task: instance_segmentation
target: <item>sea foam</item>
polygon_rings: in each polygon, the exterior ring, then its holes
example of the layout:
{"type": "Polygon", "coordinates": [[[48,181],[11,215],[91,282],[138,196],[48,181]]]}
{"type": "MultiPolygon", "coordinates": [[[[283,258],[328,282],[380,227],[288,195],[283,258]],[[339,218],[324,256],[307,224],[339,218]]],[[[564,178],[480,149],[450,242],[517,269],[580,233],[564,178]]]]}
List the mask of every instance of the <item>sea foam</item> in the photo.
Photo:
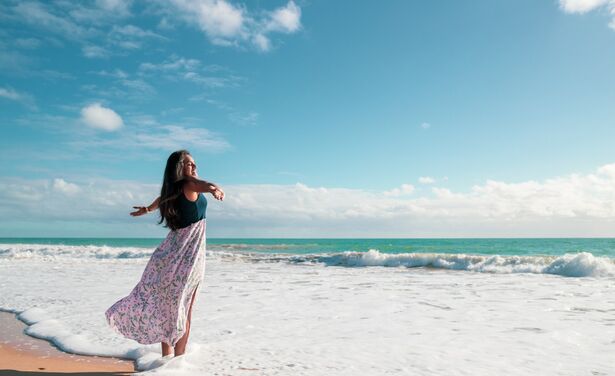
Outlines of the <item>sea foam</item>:
{"type": "Polygon", "coordinates": [[[610,277],[615,276],[615,264],[612,259],[605,257],[597,257],[587,252],[557,256],[518,256],[447,254],[423,254],[419,253],[385,254],[375,250],[370,250],[366,253],[358,252],[346,252],[324,256],[294,257],[295,262],[321,262],[330,266],[363,267],[375,266],[392,267],[429,267],[438,269],[459,270],[493,273],[524,273],[553,274],[571,277],[610,277]]]}
{"type": "MultiPolygon", "coordinates": [[[[551,274],[569,277],[615,277],[615,259],[603,256],[596,256],[588,252],[571,253],[559,256],[535,255],[495,255],[436,253],[385,253],[373,248],[366,252],[347,252],[320,253],[301,255],[285,253],[266,253],[254,251],[254,247],[227,247],[227,245],[208,246],[207,257],[233,262],[275,263],[279,262],[292,264],[311,263],[319,263],[329,266],[356,267],[402,267],[413,268],[422,267],[451,270],[491,273],[520,273],[551,274]]],[[[156,248],[53,245],[29,244],[0,244],[0,261],[25,259],[30,260],[88,259],[107,260],[144,260],[150,257],[156,248]]]]}
{"type": "Polygon", "coordinates": [[[454,376],[477,375],[615,375],[612,356],[615,351],[612,330],[615,295],[610,278],[563,278],[542,273],[557,273],[569,275],[602,274],[601,258],[581,253],[549,258],[432,254],[387,254],[375,250],[365,253],[342,253],[303,256],[230,253],[209,259],[203,286],[195,303],[188,352],[179,358],[161,358],[160,344],[142,345],[118,335],[107,325],[104,315],[106,309],[129,292],[139,278],[147,259],[108,259],[59,256],[51,262],[44,257],[0,260],[0,309],[23,313],[18,317],[31,324],[26,333],[51,341],[63,350],[82,354],[111,355],[134,359],[138,369],[161,375],[239,375],[256,374],[264,376],[299,375],[374,376],[383,375],[454,376]]]}

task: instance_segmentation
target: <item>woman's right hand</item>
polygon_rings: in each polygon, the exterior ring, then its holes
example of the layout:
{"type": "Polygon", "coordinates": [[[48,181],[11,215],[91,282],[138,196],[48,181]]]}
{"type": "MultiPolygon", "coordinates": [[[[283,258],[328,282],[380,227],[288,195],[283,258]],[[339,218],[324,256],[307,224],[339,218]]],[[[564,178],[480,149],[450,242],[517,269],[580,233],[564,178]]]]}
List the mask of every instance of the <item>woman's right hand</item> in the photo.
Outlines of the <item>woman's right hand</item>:
{"type": "Polygon", "coordinates": [[[131,216],[140,216],[145,214],[149,212],[148,211],[146,207],[134,206],[133,207],[134,209],[138,209],[130,213],[131,216]]]}

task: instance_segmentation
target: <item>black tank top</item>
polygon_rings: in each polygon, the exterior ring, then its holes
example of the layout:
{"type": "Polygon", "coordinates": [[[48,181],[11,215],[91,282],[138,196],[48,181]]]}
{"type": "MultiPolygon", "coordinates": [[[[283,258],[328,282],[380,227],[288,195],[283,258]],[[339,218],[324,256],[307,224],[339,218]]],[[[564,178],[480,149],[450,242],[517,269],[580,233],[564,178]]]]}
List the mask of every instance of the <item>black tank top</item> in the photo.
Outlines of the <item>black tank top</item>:
{"type": "Polygon", "coordinates": [[[206,217],[207,200],[203,194],[199,193],[196,201],[190,201],[185,197],[184,193],[181,193],[178,198],[177,205],[180,217],[180,221],[179,228],[183,228],[188,226],[206,217]]]}

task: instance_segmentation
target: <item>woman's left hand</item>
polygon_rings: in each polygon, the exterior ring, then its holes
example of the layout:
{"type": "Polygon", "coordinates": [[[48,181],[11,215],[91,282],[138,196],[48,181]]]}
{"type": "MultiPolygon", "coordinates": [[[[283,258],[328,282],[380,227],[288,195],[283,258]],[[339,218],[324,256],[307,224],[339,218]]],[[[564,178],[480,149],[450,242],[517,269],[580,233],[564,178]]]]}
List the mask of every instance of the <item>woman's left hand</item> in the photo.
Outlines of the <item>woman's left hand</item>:
{"type": "Polygon", "coordinates": [[[218,187],[212,185],[212,195],[218,200],[222,201],[224,198],[224,191],[218,187]]]}
{"type": "Polygon", "coordinates": [[[132,216],[140,216],[145,214],[149,212],[147,208],[146,207],[134,206],[132,207],[135,209],[137,209],[129,214],[132,216]]]}

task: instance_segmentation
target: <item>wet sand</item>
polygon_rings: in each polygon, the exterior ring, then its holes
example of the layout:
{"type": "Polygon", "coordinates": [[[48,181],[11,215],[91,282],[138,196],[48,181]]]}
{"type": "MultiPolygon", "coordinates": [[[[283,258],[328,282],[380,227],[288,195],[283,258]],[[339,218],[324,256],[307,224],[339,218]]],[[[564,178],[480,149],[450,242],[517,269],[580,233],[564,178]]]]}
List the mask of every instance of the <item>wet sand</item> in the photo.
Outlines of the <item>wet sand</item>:
{"type": "Polygon", "coordinates": [[[63,352],[47,341],[38,339],[28,336],[24,332],[27,325],[17,319],[15,314],[0,311],[0,376],[13,375],[33,375],[37,374],[52,375],[77,375],[128,375],[135,372],[133,362],[129,360],[114,358],[77,355],[63,352]]]}

